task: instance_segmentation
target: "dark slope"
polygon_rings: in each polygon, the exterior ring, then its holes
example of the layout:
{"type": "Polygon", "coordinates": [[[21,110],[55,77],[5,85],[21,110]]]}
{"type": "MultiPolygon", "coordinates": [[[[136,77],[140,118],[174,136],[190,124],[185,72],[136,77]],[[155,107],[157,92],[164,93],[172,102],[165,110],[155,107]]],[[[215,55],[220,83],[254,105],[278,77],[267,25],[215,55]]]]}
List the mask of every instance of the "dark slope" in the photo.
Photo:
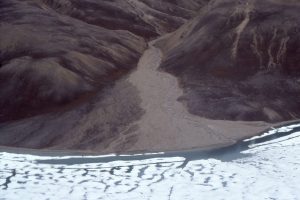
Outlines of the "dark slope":
{"type": "Polygon", "coordinates": [[[0,32],[1,36],[0,45],[1,54],[0,55],[1,64],[0,73],[0,95],[1,121],[11,120],[20,118],[59,108],[79,97],[89,95],[108,82],[112,81],[120,75],[135,67],[136,63],[146,46],[144,39],[133,34],[127,31],[113,31],[101,27],[89,25],[82,21],[59,14],[51,10],[43,9],[38,7],[29,1],[1,1],[0,10],[0,15],[1,21],[0,32]]]}
{"type": "Polygon", "coordinates": [[[184,0],[172,1],[164,0],[160,1],[150,0],[109,0],[111,1],[103,0],[64,0],[35,0],[37,6],[41,8],[53,10],[61,14],[70,16],[88,23],[91,24],[113,30],[127,30],[144,38],[151,38],[156,37],[167,32],[173,31],[189,19],[195,16],[197,10],[204,5],[205,0],[184,0]]]}
{"type": "Polygon", "coordinates": [[[186,24],[169,37],[159,43],[165,54],[165,58],[161,67],[179,78],[185,93],[181,101],[186,103],[191,113],[213,119],[256,121],[260,120],[270,122],[276,122],[300,118],[300,29],[300,20],[299,15],[300,5],[299,1],[267,0],[261,1],[255,0],[251,1],[219,0],[212,2],[206,7],[201,12],[195,19],[186,24]]]}
{"type": "Polygon", "coordinates": [[[130,124],[139,119],[144,111],[139,107],[140,99],[135,88],[125,80],[120,79],[136,66],[141,55],[147,47],[146,41],[151,38],[175,29],[197,14],[197,9],[204,5],[197,0],[159,1],[91,0],[0,0],[0,112],[0,145],[35,148],[78,149],[86,149],[98,151],[119,151],[127,148],[138,139],[134,136],[129,135],[136,127],[130,124]],[[110,150],[105,149],[112,143],[120,139],[121,135],[127,138],[112,146],[110,150]]]}
{"type": "MultiPolygon", "coordinates": [[[[300,116],[299,99],[300,80],[299,73],[299,2],[274,0],[257,1],[215,0],[206,5],[207,0],[111,0],[2,0],[0,4],[0,98],[0,144],[18,147],[91,150],[103,153],[134,150],[156,151],[206,147],[210,145],[229,145],[237,140],[256,133],[272,125],[266,122],[279,122],[294,119],[300,116]],[[135,68],[140,57],[147,47],[147,42],[153,38],[179,28],[177,31],[166,36],[158,44],[165,54],[161,68],[177,76],[185,92],[180,100],[188,106],[190,112],[200,116],[198,123],[192,121],[196,116],[185,118],[189,115],[174,109],[174,104],[183,107],[174,100],[182,94],[175,79],[168,74],[151,71],[153,80],[146,75],[135,77],[149,89],[147,94],[143,95],[142,84],[134,85],[128,73],[135,68]],[[157,109],[162,113],[172,113],[166,117],[153,117],[154,122],[148,123],[147,112],[147,95],[150,103],[160,102],[161,98],[167,97],[166,102],[158,103],[152,114],[157,109]],[[161,133],[163,129],[156,129],[159,124],[168,128],[170,135],[161,133]],[[151,87],[152,84],[163,84],[156,80],[160,76],[166,87],[151,87]],[[187,134],[184,128],[190,127],[191,122],[195,127],[194,132],[187,134]],[[161,91],[160,95],[150,95],[152,90],[161,91]],[[188,120],[181,128],[182,120],[188,120]],[[180,135],[174,135],[178,128],[180,135]],[[144,129],[140,121],[145,122],[144,129]],[[265,122],[248,122],[260,120],[265,122]],[[169,124],[175,123],[174,127],[169,124]]],[[[160,61],[156,57],[146,56],[143,62],[150,66],[160,61]]]]}
{"type": "MultiPolygon", "coordinates": [[[[134,1],[116,0],[112,1],[72,0],[1,0],[0,5],[0,61],[1,65],[0,72],[0,122],[14,120],[52,111],[59,111],[72,108],[82,102],[87,100],[107,84],[111,84],[114,80],[135,67],[138,60],[146,47],[146,40],[177,28],[190,17],[194,16],[195,11],[180,5],[163,1],[158,5],[158,1],[134,1]],[[184,14],[174,15],[178,11],[184,14]]],[[[202,5],[194,3],[195,8],[202,5]]],[[[196,2],[195,0],[189,0],[189,2],[196,2]]]]}

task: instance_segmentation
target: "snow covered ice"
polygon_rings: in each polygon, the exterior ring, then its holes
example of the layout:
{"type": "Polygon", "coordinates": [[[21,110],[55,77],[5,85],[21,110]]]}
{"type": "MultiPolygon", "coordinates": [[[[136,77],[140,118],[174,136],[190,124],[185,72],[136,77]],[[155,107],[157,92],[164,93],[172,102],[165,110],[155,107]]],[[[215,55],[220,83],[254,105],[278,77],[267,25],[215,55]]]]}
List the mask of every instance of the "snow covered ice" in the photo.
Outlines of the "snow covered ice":
{"type": "Polygon", "coordinates": [[[142,155],[125,155],[119,156],[115,155],[99,156],[70,156],[60,157],[19,154],[0,152],[0,199],[71,199],[88,199],[133,200],[137,199],[166,200],[170,199],[174,200],[225,199],[285,199],[289,200],[300,199],[300,125],[292,125],[292,126],[275,129],[258,137],[254,137],[241,142],[239,147],[225,152],[197,158],[182,156],[190,154],[163,153],[142,155]]]}

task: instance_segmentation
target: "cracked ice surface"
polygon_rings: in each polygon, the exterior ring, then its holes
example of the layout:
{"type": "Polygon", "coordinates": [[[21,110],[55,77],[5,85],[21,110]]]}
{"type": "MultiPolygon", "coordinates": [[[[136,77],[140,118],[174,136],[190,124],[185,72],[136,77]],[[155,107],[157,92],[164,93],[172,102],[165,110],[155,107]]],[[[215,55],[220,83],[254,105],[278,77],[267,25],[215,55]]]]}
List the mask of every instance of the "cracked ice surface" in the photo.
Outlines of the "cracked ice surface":
{"type": "Polygon", "coordinates": [[[135,156],[121,156],[109,155],[101,157],[85,156],[73,156],[57,157],[28,155],[0,152],[0,199],[93,199],[133,200],[138,199],[166,200],[171,199],[173,200],[224,199],[300,199],[300,131],[291,131],[300,125],[293,125],[268,132],[259,137],[254,137],[247,140],[249,148],[242,150],[236,158],[228,160],[220,159],[216,157],[190,160],[185,167],[181,167],[186,157],[178,156],[168,157],[168,154],[160,153],[149,158],[145,155],[144,159],[130,159],[135,156]],[[290,132],[280,137],[275,137],[258,143],[257,139],[290,132]],[[50,161],[55,159],[56,163],[50,161]],[[71,158],[74,162],[69,162],[71,158]]]}

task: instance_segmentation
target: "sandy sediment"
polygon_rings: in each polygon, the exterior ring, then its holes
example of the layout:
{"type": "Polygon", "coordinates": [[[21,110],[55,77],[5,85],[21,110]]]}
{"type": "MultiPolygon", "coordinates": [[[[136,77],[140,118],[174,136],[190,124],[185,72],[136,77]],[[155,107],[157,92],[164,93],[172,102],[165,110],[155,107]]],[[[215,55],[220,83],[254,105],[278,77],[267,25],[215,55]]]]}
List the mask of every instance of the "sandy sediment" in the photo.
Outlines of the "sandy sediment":
{"type": "Polygon", "coordinates": [[[138,64],[138,69],[129,76],[128,81],[134,85],[138,90],[142,101],[141,106],[146,112],[137,124],[139,128],[136,132],[138,139],[136,143],[127,150],[132,151],[142,151],[179,150],[195,148],[207,148],[215,146],[222,146],[231,144],[242,138],[254,135],[271,126],[270,124],[262,122],[234,122],[218,120],[210,120],[193,115],[188,112],[184,105],[177,100],[183,93],[182,89],[179,87],[177,78],[168,73],[158,70],[162,59],[162,55],[161,51],[150,43],[149,49],[145,51],[138,64]]]}

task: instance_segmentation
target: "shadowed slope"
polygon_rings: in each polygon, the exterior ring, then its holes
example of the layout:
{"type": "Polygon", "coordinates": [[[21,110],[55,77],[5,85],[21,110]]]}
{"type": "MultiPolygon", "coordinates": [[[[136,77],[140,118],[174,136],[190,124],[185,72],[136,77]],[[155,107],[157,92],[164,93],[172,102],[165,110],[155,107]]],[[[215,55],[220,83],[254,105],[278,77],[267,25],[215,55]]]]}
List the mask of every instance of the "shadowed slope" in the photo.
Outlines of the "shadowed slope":
{"type": "MultiPolygon", "coordinates": [[[[148,1],[116,0],[112,1],[80,0],[2,0],[0,4],[0,16],[1,20],[0,29],[1,36],[0,41],[0,122],[24,118],[47,112],[68,109],[89,98],[105,85],[113,83],[116,79],[135,67],[139,58],[146,47],[146,39],[174,30],[191,17],[195,15],[195,11],[167,1],[162,1],[159,6],[157,1],[148,1]],[[182,12],[182,16],[179,14],[175,15],[176,10],[182,12]],[[156,11],[158,7],[162,8],[156,11]]],[[[194,0],[190,0],[196,8],[202,6],[194,0]]]]}
{"type": "Polygon", "coordinates": [[[193,20],[186,24],[159,44],[164,52],[165,58],[161,67],[179,77],[185,92],[180,101],[186,103],[190,111],[195,114],[212,119],[220,119],[254,121],[259,120],[271,122],[276,122],[294,119],[300,117],[300,84],[299,80],[300,70],[300,61],[299,57],[300,49],[299,27],[300,23],[299,16],[300,5],[298,1],[258,1],[254,0],[244,1],[229,0],[223,1],[213,1],[193,20]]]}
{"type": "Polygon", "coordinates": [[[1,58],[0,79],[1,111],[0,138],[0,145],[7,145],[19,147],[90,150],[100,152],[157,151],[218,147],[234,143],[238,140],[256,134],[278,122],[293,119],[300,115],[299,102],[299,22],[298,17],[299,3],[292,1],[267,0],[263,1],[253,0],[249,1],[221,0],[212,1],[205,7],[205,1],[198,0],[178,1],[122,0],[105,1],[87,0],[5,0],[0,2],[1,20],[0,32],[2,36],[0,42],[1,58]],[[148,40],[176,29],[185,22],[185,24],[175,32],[163,37],[157,44],[161,48],[163,55],[155,47],[147,46],[148,40]],[[184,91],[179,87],[175,78],[169,74],[157,71],[159,67],[178,76],[184,91]],[[190,113],[186,112],[184,106],[175,100],[181,95],[181,102],[187,103],[190,113]],[[129,71],[135,68],[142,53],[138,68],[129,75],[129,71]],[[6,122],[15,119],[22,120],[6,122]]]}
{"type": "Polygon", "coordinates": [[[95,26],[89,25],[84,22],[46,10],[41,9],[28,1],[18,1],[11,0],[7,1],[1,1],[0,11],[1,19],[0,32],[1,36],[0,45],[1,54],[0,55],[1,66],[0,71],[0,95],[1,121],[5,121],[39,113],[45,111],[49,111],[84,95],[94,93],[96,89],[113,80],[120,75],[134,67],[146,45],[143,39],[127,31],[113,31],[95,26]]]}
{"type": "Polygon", "coordinates": [[[207,0],[184,0],[172,1],[164,0],[160,1],[150,0],[113,0],[107,1],[103,0],[99,1],[95,0],[32,0],[40,8],[53,10],[61,14],[70,16],[77,19],[87,22],[87,23],[114,30],[127,30],[135,34],[146,38],[150,38],[158,36],[167,32],[173,31],[189,19],[195,16],[198,9],[204,5],[207,0]]]}
{"type": "Polygon", "coordinates": [[[139,107],[140,99],[134,87],[120,78],[136,67],[137,62],[147,45],[146,41],[153,37],[176,29],[188,19],[195,15],[197,9],[203,5],[198,0],[178,1],[151,1],[115,0],[111,1],[99,0],[2,0],[0,4],[0,16],[1,20],[0,29],[0,98],[0,141],[1,145],[35,148],[80,149],[92,150],[101,152],[122,150],[127,148],[136,141],[136,135],[129,134],[136,129],[133,123],[141,117],[143,110],[139,107]],[[120,139],[120,135],[127,135],[126,140],[112,148],[108,147],[111,142],[120,139]],[[189,7],[184,2],[189,2],[193,6],[189,7]]]}

